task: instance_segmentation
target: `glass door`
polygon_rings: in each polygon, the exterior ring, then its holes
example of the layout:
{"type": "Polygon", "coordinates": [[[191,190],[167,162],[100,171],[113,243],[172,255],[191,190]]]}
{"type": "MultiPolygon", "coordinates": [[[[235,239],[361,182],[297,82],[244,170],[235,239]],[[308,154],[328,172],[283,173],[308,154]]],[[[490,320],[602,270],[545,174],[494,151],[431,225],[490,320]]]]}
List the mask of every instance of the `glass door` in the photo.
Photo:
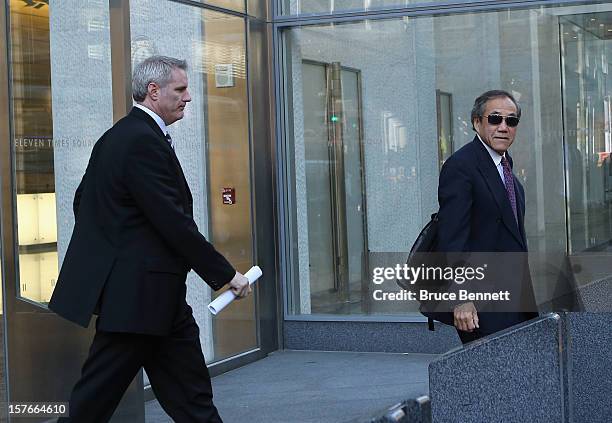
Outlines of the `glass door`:
{"type": "Polygon", "coordinates": [[[603,12],[564,16],[560,20],[562,55],[564,118],[568,181],[568,195],[570,253],[609,250],[612,239],[612,112],[611,106],[612,78],[612,28],[612,12],[603,12]]]}
{"type": "Polygon", "coordinates": [[[343,66],[337,62],[329,64],[304,60],[302,64],[302,75],[306,89],[303,93],[305,165],[308,227],[310,297],[311,313],[350,313],[351,309],[367,307],[367,301],[362,302],[362,291],[368,289],[365,274],[367,268],[366,223],[363,171],[362,130],[361,125],[360,72],[343,66]]]}
{"type": "MultiPolygon", "coordinates": [[[[9,123],[10,139],[2,148],[9,160],[2,168],[2,201],[4,236],[3,263],[5,267],[5,284],[7,320],[8,384],[10,402],[66,402],[88,352],[93,328],[85,330],[50,313],[47,308],[74,225],[72,202],[76,188],[85,170],[93,144],[113,122],[112,77],[110,58],[110,3],[69,0],[58,2],[10,0],[6,4],[9,17],[9,91],[7,96],[12,112],[5,121],[9,123]]],[[[125,396],[124,401],[115,414],[114,421],[142,421],[144,417],[142,379],[137,377],[125,396]]],[[[11,421],[22,420],[12,415],[11,421]]],[[[43,417],[26,421],[42,421],[43,417]]]]}

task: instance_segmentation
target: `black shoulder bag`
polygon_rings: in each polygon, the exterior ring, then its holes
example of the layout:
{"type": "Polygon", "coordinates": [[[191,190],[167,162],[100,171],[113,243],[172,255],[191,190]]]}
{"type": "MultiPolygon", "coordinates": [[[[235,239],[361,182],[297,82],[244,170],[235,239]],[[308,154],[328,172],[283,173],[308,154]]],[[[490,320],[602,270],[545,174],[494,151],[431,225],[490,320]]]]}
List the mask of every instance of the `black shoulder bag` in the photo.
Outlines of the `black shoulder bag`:
{"type": "MultiPolygon", "coordinates": [[[[439,263],[441,254],[429,254],[437,252],[437,237],[439,225],[438,213],[431,214],[431,219],[421,231],[412,246],[407,259],[406,263],[409,267],[434,266],[439,266],[444,263],[439,263]]],[[[441,281],[420,278],[411,282],[401,279],[397,280],[398,285],[403,289],[417,293],[417,298],[420,289],[425,289],[429,292],[439,291],[446,284],[441,281]]],[[[421,313],[428,318],[428,329],[434,331],[434,318],[446,324],[454,324],[448,313],[434,312],[432,305],[429,301],[419,301],[421,313]]]]}

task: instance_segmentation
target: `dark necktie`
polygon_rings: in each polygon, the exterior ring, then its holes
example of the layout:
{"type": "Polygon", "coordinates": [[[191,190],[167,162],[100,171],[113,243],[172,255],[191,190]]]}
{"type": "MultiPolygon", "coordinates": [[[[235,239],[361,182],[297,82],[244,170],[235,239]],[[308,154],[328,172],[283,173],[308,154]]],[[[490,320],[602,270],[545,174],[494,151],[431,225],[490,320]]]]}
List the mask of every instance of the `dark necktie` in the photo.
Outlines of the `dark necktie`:
{"type": "Polygon", "coordinates": [[[516,198],[514,187],[513,175],[508,161],[505,156],[502,156],[501,162],[503,170],[504,180],[507,195],[510,202],[515,219],[518,224],[518,220],[516,198]]]}
{"type": "Polygon", "coordinates": [[[174,151],[174,147],[173,144],[172,139],[169,133],[166,133],[165,138],[166,140],[169,144],[174,151]]]}

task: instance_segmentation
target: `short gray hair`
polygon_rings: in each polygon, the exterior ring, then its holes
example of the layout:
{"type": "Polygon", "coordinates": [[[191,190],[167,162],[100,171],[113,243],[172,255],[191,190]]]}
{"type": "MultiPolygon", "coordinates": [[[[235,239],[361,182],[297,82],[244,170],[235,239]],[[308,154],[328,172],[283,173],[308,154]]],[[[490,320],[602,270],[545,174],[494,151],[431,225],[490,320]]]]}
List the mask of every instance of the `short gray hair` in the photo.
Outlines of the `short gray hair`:
{"type": "Polygon", "coordinates": [[[516,107],[517,111],[517,117],[520,118],[521,116],[521,107],[512,94],[506,91],[502,90],[492,90],[484,93],[477,97],[474,103],[471,113],[471,117],[472,129],[475,130],[473,123],[476,119],[480,120],[485,112],[486,107],[486,103],[490,100],[496,98],[502,98],[504,97],[509,99],[513,102],[516,107]]]}
{"type": "Polygon", "coordinates": [[[151,56],[138,64],[133,71],[132,84],[132,93],[133,99],[137,102],[143,102],[148,92],[148,84],[155,83],[162,88],[169,83],[173,69],[178,68],[187,71],[187,61],[165,56],[151,56]]]}

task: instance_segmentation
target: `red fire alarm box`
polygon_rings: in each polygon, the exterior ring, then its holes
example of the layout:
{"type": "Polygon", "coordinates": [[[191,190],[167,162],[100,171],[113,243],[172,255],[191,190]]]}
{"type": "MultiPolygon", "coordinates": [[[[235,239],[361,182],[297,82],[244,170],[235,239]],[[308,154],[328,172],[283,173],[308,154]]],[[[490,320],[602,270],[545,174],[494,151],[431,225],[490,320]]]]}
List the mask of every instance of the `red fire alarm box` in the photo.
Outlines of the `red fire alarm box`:
{"type": "Polygon", "coordinates": [[[232,205],[236,203],[236,201],[235,188],[231,187],[227,187],[223,188],[222,196],[223,204],[230,205],[232,205]]]}

